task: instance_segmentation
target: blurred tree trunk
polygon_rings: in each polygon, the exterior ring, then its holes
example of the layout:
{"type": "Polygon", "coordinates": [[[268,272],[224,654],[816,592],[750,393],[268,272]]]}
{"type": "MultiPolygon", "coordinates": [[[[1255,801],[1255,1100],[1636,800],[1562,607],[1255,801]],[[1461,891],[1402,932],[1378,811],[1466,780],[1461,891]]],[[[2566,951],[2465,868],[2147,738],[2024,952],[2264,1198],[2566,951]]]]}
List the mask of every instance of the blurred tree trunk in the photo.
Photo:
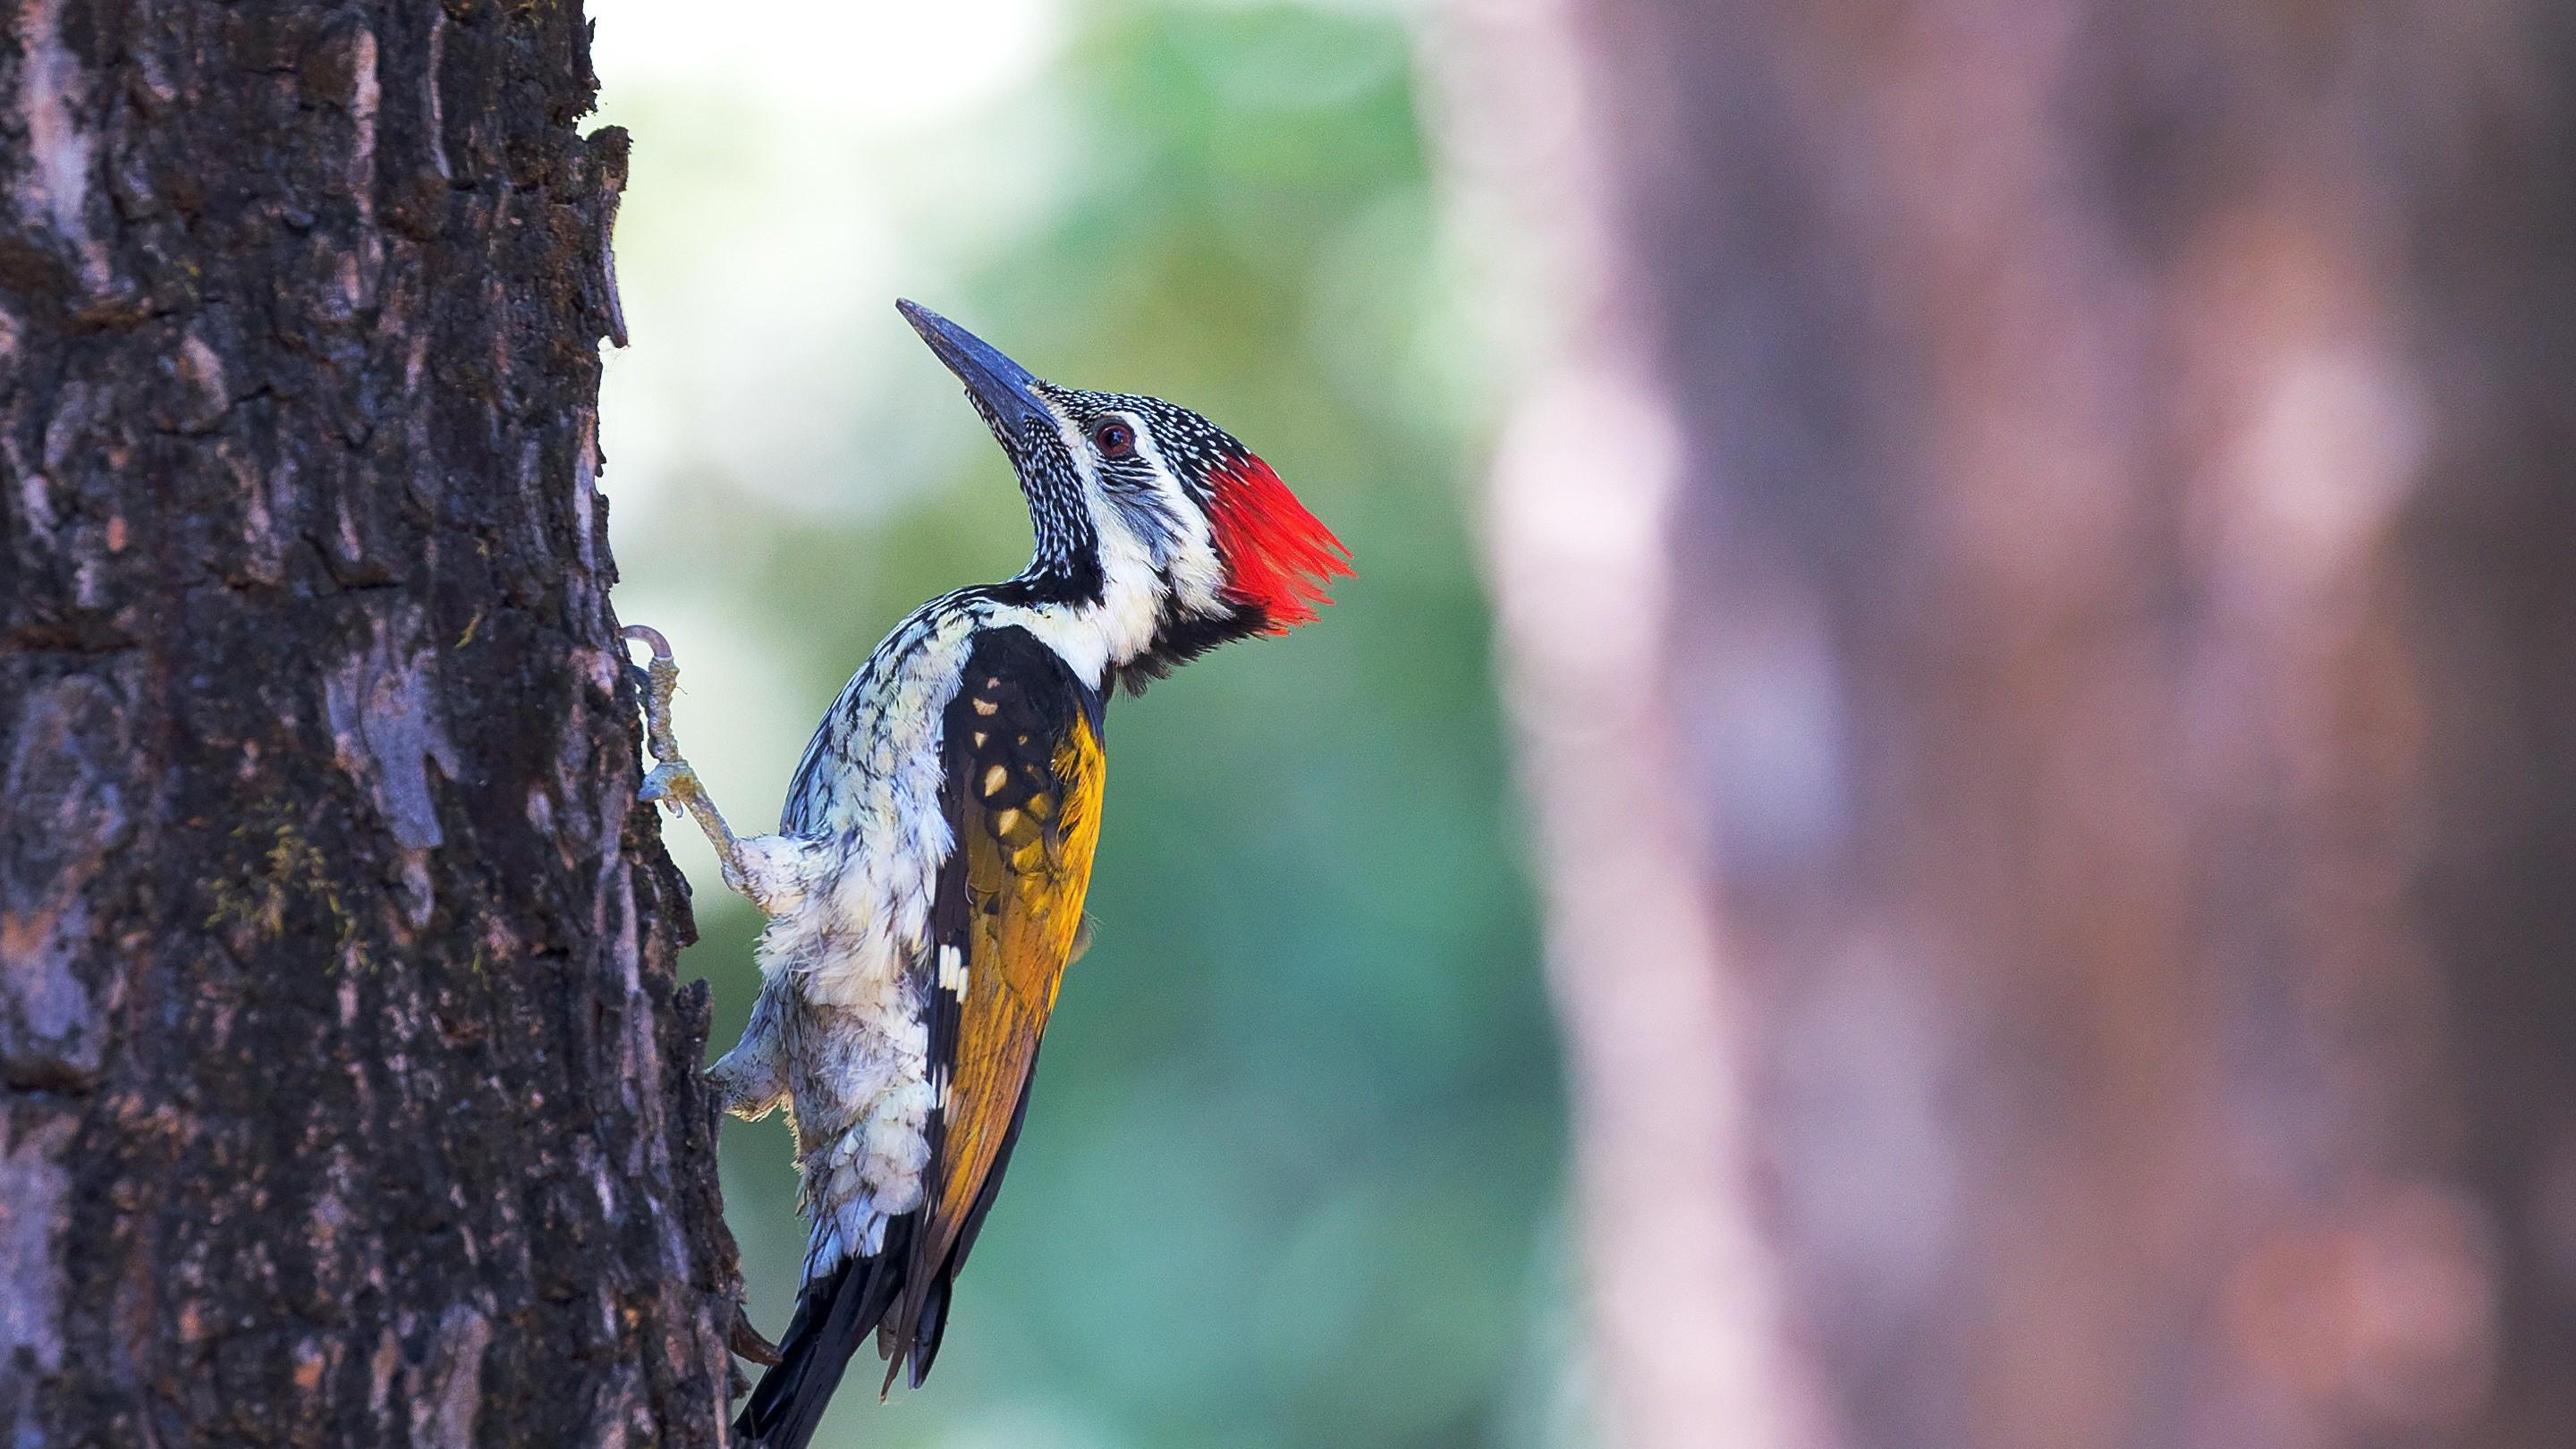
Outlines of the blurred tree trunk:
{"type": "Polygon", "coordinates": [[[1463,0],[1448,47],[1464,188],[1553,223],[1574,351],[1526,400],[1498,464],[1493,567],[1556,904],[1555,968],[1573,1050],[1605,1381],[1627,1449],[1814,1442],[1894,1448],[2447,1444],[2543,1449],[2576,1431],[2576,273],[2576,15],[2552,4],[1772,3],[1730,7],[1624,0],[1570,7],[1463,0]]]}
{"type": "Polygon", "coordinates": [[[606,245],[624,169],[624,135],[576,133],[593,91],[579,6],[24,1],[0,48],[0,834],[0,1441],[20,1446],[720,1445],[735,1264],[714,1181],[710,1105],[695,1075],[707,1015],[702,987],[675,989],[672,957],[690,928],[681,884],[634,800],[638,728],[615,634],[596,445],[597,339],[617,327],[606,245]]]}

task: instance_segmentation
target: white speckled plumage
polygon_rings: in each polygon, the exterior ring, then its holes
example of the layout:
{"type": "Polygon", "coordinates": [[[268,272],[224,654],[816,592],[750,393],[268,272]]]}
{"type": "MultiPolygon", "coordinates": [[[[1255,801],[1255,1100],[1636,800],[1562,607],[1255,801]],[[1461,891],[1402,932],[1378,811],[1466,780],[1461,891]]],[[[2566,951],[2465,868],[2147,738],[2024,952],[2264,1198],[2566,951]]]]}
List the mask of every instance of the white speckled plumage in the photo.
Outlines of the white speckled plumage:
{"type": "Polygon", "coordinates": [[[760,992],[742,1039],[709,1072],[730,1111],[753,1118],[789,1108],[811,1232],[804,1289],[781,1354],[736,1423],[737,1442],[789,1449],[805,1444],[858,1336],[876,1330],[895,1370],[909,1361],[916,1385],[938,1347],[951,1283],[999,1179],[1058,979],[1081,945],[1080,908],[1097,832],[1103,696],[1118,682],[1134,688],[1218,644],[1310,620],[1325,578],[1348,571],[1338,544],[1239,443],[1194,413],[1157,399],[1053,388],[934,314],[904,303],[905,314],[961,380],[1017,472],[1037,539],[1030,566],[1007,583],[957,590],[908,614],[853,675],[817,728],[791,785],[776,834],[735,838],[669,735],[667,704],[677,673],[658,634],[647,716],[657,762],[644,796],[688,808],[718,847],[728,881],[764,910],[760,992]],[[978,853],[953,862],[962,821],[978,853]],[[984,841],[1013,842],[998,860],[984,841]]]}
{"type": "Polygon", "coordinates": [[[931,602],[902,622],[847,684],[810,742],[777,835],[746,839],[745,856],[758,865],[749,893],[771,914],[759,946],[763,983],[751,1025],[711,1073],[735,1112],[757,1118],[785,1099],[791,1105],[803,1177],[802,1207],[814,1226],[807,1273],[824,1271],[846,1251],[875,1252],[889,1218],[919,1205],[928,1150],[927,1040],[913,965],[928,947],[927,927],[939,871],[955,842],[939,802],[942,779],[940,723],[980,631],[1017,625],[1029,629],[1093,684],[1151,640],[1133,643],[1133,576],[1112,582],[1100,603],[1084,609],[1034,609],[966,589],[931,602]]]}

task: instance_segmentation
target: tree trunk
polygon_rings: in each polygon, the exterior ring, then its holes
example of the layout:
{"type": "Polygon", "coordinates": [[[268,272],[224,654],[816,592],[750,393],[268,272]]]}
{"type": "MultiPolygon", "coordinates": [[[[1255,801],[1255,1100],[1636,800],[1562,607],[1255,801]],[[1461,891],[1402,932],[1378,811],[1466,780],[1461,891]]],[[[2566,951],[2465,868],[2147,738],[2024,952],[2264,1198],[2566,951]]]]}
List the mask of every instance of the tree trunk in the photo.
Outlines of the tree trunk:
{"type": "Polygon", "coordinates": [[[1816,1442],[1895,1447],[2562,1445],[2576,1416],[2576,1034],[2576,486],[2576,20],[2539,0],[2373,6],[2036,0],[1884,5],[1617,0],[1567,9],[1466,0],[1453,64],[1470,183],[1560,222],[1558,294],[1575,297],[1572,363],[1532,392],[1498,467],[1494,576],[1548,855],[1606,1374],[1627,1449],[1816,1442]]]}
{"type": "Polygon", "coordinates": [[[594,93],[578,5],[21,0],[0,67],[0,771],[0,1441],[25,1446],[718,1446],[736,1270],[714,1180],[712,1109],[696,1075],[707,1018],[703,987],[676,988],[671,964],[691,929],[682,885],[638,808],[638,722],[616,635],[596,439],[597,339],[619,330],[607,251],[626,138],[575,130],[594,93]]]}

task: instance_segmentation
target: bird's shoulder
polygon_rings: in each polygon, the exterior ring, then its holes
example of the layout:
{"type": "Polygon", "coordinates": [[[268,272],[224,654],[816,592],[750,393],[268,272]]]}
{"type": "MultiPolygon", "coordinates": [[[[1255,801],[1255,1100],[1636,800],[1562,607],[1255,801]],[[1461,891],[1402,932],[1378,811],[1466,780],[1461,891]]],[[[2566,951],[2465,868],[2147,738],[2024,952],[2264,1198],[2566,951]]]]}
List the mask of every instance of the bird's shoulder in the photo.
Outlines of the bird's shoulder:
{"type": "Polygon", "coordinates": [[[851,675],[817,725],[790,782],[780,826],[782,833],[802,835],[840,833],[895,805],[907,777],[933,764],[938,722],[992,606],[972,590],[960,590],[924,603],[900,620],[851,675]]]}
{"type": "Polygon", "coordinates": [[[1038,730],[1052,738],[1079,715],[1088,723],[1095,738],[1102,732],[1105,695],[1092,681],[1084,679],[1051,642],[1022,622],[1003,617],[981,623],[966,642],[960,667],[944,706],[948,749],[959,751],[958,728],[967,730],[968,753],[986,746],[971,746],[974,734],[981,733],[989,740],[1002,725],[1038,730]]]}
{"type": "Polygon", "coordinates": [[[914,771],[943,775],[953,762],[941,760],[940,742],[970,683],[990,680],[984,703],[998,707],[1006,694],[1016,715],[1030,715],[1029,725],[1058,725],[1076,713],[1087,717],[1096,739],[1102,730],[1103,693],[1068,661],[1041,617],[1009,594],[1007,586],[982,585],[954,591],[921,605],[895,626],[850,679],[818,725],[792,779],[781,829],[792,834],[828,829],[830,820],[850,813],[851,797],[899,785],[914,771]]]}

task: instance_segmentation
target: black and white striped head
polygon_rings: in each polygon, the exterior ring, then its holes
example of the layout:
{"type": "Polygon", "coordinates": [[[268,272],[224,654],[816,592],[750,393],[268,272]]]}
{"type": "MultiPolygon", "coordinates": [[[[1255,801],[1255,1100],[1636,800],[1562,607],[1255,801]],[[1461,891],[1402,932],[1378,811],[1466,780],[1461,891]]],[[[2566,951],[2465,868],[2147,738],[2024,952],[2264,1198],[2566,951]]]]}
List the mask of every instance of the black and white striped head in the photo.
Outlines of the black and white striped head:
{"type": "Polygon", "coordinates": [[[1042,381],[961,327],[907,300],[897,307],[954,373],[1010,459],[1030,510],[1036,546],[1030,568],[1008,586],[1025,602],[1099,611],[1118,636],[1108,661],[1131,688],[1228,639],[1287,630],[1313,620],[1329,578],[1350,575],[1347,551],[1292,495],[1268,466],[1227,433],[1188,408],[1153,397],[1062,388],[1042,381]]]}

